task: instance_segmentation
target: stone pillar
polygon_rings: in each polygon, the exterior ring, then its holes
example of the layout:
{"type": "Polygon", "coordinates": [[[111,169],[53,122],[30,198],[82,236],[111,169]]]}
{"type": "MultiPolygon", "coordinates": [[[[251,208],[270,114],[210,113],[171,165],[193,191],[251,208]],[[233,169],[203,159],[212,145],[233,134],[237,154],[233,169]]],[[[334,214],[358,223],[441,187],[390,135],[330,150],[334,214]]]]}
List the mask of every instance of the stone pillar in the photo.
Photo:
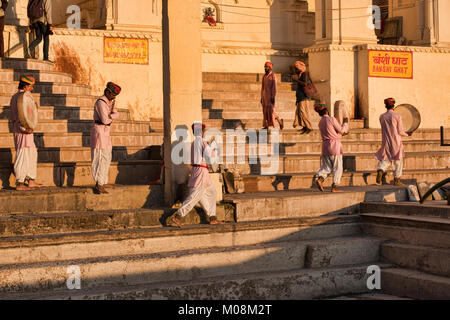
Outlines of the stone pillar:
{"type": "Polygon", "coordinates": [[[317,45],[326,44],[343,44],[348,43],[352,44],[373,43],[377,43],[377,38],[374,29],[368,28],[368,22],[371,21],[372,14],[369,8],[372,6],[372,0],[316,0],[315,6],[316,10],[316,38],[315,42],[317,45]]]}
{"type": "Polygon", "coordinates": [[[13,1],[9,1],[8,8],[5,15],[5,24],[7,25],[20,26],[28,26],[27,8],[28,0],[17,0],[13,1]]]}
{"type": "Polygon", "coordinates": [[[372,43],[377,44],[377,38],[373,27],[371,8],[373,0],[316,0],[315,4],[316,14],[315,20],[316,26],[315,45],[304,50],[308,55],[310,74],[318,89],[322,100],[327,104],[331,115],[333,115],[333,107],[336,100],[344,100],[352,118],[358,116],[358,104],[357,53],[354,47],[359,44],[372,43]]]}
{"type": "MultiPolygon", "coordinates": [[[[174,129],[186,129],[192,139],[191,124],[196,121],[202,121],[202,79],[200,17],[200,0],[183,0],[183,5],[177,0],[163,0],[163,12],[162,16],[163,28],[163,80],[164,102],[164,152],[165,174],[165,202],[168,206],[173,203],[177,186],[186,182],[188,177],[189,169],[187,165],[175,165],[172,161],[171,153],[174,147],[180,148],[174,129]]],[[[190,152],[190,141],[185,141],[185,145],[190,152]]]]}

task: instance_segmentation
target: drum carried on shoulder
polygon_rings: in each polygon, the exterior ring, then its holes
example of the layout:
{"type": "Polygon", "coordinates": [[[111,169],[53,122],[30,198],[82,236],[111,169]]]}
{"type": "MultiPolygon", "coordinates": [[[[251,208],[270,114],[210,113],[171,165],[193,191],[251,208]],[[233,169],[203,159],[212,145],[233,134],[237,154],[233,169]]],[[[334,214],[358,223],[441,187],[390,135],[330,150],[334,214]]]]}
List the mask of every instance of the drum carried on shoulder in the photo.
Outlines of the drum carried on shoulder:
{"type": "Polygon", "coordinates": [[[30,92],[24,92],[18,95],[17,105],[19,120],[21,124],[24,128],[33,130],[37,127],[38,121],[38,109],[33,97],[30,92]]]}
{"type": "Polygon", "coordinates": [[[421,121],[421,117],[419,111],[413,106],[409,104],[400,104],[394,108],[394,112],[398,113],[401,116],[403,124],[404,130],[407,133],[411,133],[415,131],[420,125],[421,121]]]}

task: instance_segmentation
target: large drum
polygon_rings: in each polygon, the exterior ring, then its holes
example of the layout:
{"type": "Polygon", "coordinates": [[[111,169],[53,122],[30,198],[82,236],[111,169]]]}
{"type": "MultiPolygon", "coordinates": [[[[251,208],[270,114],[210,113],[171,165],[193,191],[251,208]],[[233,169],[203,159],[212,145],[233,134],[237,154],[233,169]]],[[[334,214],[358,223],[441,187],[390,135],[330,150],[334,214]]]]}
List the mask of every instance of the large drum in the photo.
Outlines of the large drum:
{"type": "Polygon", "coordinates": [[[419,126],[421,122],[421,117],[419,111],[413,106],[409,104],[401,104],[394,108],[395,112],[401,115],[402,120],[404,129],[405,132],[410,133],[414,132],[419,126]]]}
{"type": "Polygon", "coordinates": [[[34,130],[38,123],[38,109],[36,104],[31,93],[29,92],[24,92],[20,94],[17,101],[17,104],[19,120],[21,124],[24,128],[34,130]]]}

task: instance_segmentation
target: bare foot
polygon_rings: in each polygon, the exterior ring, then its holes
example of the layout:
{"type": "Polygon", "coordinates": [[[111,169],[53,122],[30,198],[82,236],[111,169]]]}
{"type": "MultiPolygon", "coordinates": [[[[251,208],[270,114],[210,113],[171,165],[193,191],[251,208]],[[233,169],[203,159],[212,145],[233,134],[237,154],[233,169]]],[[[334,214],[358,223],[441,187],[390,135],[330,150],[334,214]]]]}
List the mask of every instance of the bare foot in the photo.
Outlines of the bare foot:
{"type": "Polygon", "coordinates": [[[217,220],[213,220],[209,222],[211,223],[209,224],[215,224],[213,225],[218,224],[224,224],[224,222],[217,220]]]}
{"type": "Polygon", "coordinates": [[[36,181],[30,180],[28,184],[28,187],[33,188],[41,188],[42,186],[43,185],[35,182],[36,181]]]}
{"type": "Polygon", "coordinates": [[[317,185],[320,191],[324,192],[323,183],[323,182],[320,178],[316,180],[317,185]]]}
{"type": "Polygon", "coordinates": [[[342,190],[335,188],[334,188],[330,191],[335,193],[336,192],[344,192],[342,190]]]}
{"type": "Polygon", "coordinates": [[[25,191],[34,190],[34,188],[29,187],[23,184],[19,184],[21,185],[17,185],[16,188],[17,191],[25,191]]]}
{"type": "Polygon", "coordinates": [[[172,222],[176,224],[179,228],[183,228],[182,227],[181,219],[180,221],[177,217],[173,216],[172,215],[171,221],[172,219],[172,222]]]}

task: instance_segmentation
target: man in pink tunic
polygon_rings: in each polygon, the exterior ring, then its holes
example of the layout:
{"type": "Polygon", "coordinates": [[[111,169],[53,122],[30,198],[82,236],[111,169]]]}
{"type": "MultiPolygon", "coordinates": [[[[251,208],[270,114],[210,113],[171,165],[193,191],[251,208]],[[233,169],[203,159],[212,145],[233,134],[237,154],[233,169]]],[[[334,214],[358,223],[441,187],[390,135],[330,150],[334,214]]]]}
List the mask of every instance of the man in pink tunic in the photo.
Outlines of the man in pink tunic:
{"type": "Polygon", "coordinates": [[[265,73],[262,80],[261,97],[261,101],[263,112],[263,128],[266,129],[269,127],[275,127],[275,120],[277,120],[280,126],[280,129],[283,129],[284,125],[284,121],[276,114],[274,110],[275,102],[275,98],[277,91],[277,82],[276,75],[272,72],[273,66],[271,62],[266,62],[264,67],[265,73]]]}
{"type": "Polygon", "coordinates": [[[209,219],[210,224],[220,224],[216,217],[216,190],[209,175],[209,172],[205,157],[209,158],[214,157],[214,150],[212,150],[208,143],[203,137],[206,126],[200,123],[193,123],[192,128],[195,138],[191,146],[191,160],[192,168],[188,184],[190,191],[188,196],[181,206],[172,217],[172,221],[181,228],[182,226],[181,219],[191,211],[198,202],[205,211],[209,219]]]}
{"type": "Polygon", "coordinates": [[[115,107],[115,99],[122,89],[119,86],[111,82],[108,82],[103,96],[96,101],[94,108],[94,120],[95,124],[91,130],[91,136],[90,134],[91,144],[92,172],[96,185],[93,192],[107,194],[105,187],[106,184],[107,186],[109,169],[112,157],[112,144],[110,134],[110,126],[114,119],[119,119],[119,114],[115,107]]]}
{"type": "Polygon", "coordinates": [[[20,123],[17,104],[19,95],[25,92],[32,92],[35,84],[35,79],[30,76],[24,76],[20,78],[18,92],[12,96],[10,103],[10,118],[12,125],[12,129],[16,153],[14,164],[14,171],[16,179],[16,190],[28,190],[41,187],[41,184],[36,183],[35,181],[37,173],[37,150],[34,141],[33,129],[27,129],[20,123]]]}
{"type": "Polygon", "coordinates": [[[325,180],[330,173],[333,173],[333,182],[331,192],[341,192],[338,188],[343,172],[343,151],[342,144],[340,140],[344,133],[348,128],[348,118],[343,118],[343,125],[341,126],[335,118],[329,116],[327,108],[325,104],[320,104],[315,107],[315,111],[319,113],[322,118],[319,123],[319,129],[321,134],[322,140],[321,167],[316,173],[317,177],[316,182],[320,190],[324,192],[323,184],[325,180]]]}
{"type": "Polygon", "coordinates": [[[395,104],[395,99],[391,98],[384,99],[384,101],[387,111],[380,116],[379,120],[381,125],[382,135],[382,143],[381,147],[375,155],[375,157],[378,161],[376,183],[381,184],[385,179],[386,171],[391,164],[392,164],[394,171],[394,185],[401,186],[405,186],[400,180],[402,173],[404,150],[401,136],[409,136],[413,133],[405,133],[403,129],[403,125],[401,116],[393,111],[395,104]]]}

